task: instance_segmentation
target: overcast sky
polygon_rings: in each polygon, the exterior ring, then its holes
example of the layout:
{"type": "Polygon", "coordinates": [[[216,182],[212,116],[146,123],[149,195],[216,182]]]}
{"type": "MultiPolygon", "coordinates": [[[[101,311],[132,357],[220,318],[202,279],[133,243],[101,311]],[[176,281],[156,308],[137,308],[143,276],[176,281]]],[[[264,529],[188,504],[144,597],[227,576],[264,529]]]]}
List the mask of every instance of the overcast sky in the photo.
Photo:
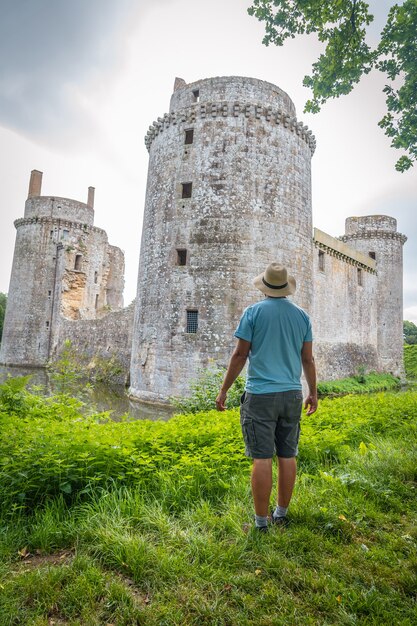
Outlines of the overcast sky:
{"type": "MultiPolygon", "coordinates": [[[[398,218],[398,230],[409,236],[404,248],[404,317],[417,323],[417,223],[415,216],[417,190],[417,167],[402,175],[393,169],[398,156],[376,124],[386,111],[383,94],[384,78],[376,74],[368,75],[350,95],[327,104],[319,115],[303,115],[303,106],[310,93],[301,84],[321,48],[312,35],[288,42],[283,48],[262,46],[263,26],[245,12],[251,0],[62,0],[0,0],[0,291],[8,292],[15,236],[13,221],[23,215],[31,169],[44,171],[42,194],[61,196],[86,201],[88,186],[96,186],[95,224],[107,231],[111,243],[124,249],[126,256],[125,304],[129,303],[135,296],[148,158],[143,139],[149,125],[167,111],[176,75],[189,82],[213,76],[230,75],[249,76],[272,82],[287,92],[295,104],[298,118],[308,125],[316,136],[317,149],[313,159],[313,225],[335,236],[343,234],[345,218],[351,215],[384,214],[398,218]]],[[[369,3],[377,12],[371,35],[376,41],[393,1],[377,0],[369,3]]]]}

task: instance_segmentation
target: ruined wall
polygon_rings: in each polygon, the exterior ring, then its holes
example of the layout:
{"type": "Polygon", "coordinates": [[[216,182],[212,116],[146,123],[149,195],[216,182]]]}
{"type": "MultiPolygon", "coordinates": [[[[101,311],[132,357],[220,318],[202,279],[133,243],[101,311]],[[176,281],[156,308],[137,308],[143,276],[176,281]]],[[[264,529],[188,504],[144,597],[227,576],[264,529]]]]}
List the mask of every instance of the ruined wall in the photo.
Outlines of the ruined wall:
{"type": "Polygon", "coordinates": [[[87,227],[78,232],[74,229],[69,230],[64,243],[65,258],[62,278],[62,315],[71,319],[93,319],[104,315],[111,310],[123,308],[124,268],[124,256],[121,250],[108,244],[107,234],[101,229],[94,227],[87,227]]]}
{"type": "Polygon", "coordinates": [[[125,268],[125,264],[124,253],[116,246],[107,245],[106,257],[108,269],[106,279],[106,290],[105,299],[107,308],[111,310],[115,309],[119,309],[123,307],[124,276],[125,268]]]}
{"type": "Polygon", "coordinates": [[[66,340],[71,341],[72,346],[78,351],[82,358],[89,361],[88,366],[93,367],[97,358],[107,360],[112,359],[115,365],[120,364],[122,370],[117,376],[113,376],[112,383],[129,384],[129,379],[134,311],[134,302],[122,310],[108,313],[104,318],[93,320],[81,320],[73,321],[66,319],[61,319],[59,337],[54,347],[53,359],[57,358],[62,350],[66,340]]]}
{"type": "Polygon", "coordinates": [[[94,188],[90,187],[87,204],[74,200],[41,195],[42,173],[34,170],[31,175],[28,198],[25,204],[25,216],[15,221],[17,234],[0,357],[0,362],[6,364],[42,366],[46,364],[61,340],[61,320],[65,317],[71,320],[84,319],[95,319],[123,306],[124,266],[124,256],[120,249],[109,245],[105,231],[94,226],[94,188]]]}
{"type": "Polygon", "coordinates": [[[312,320],[314,332],[314,349],[319,380],[327,380],[345,377],[356,373],[358,366],[363,365],[369,370],[377,370],[379,366],[377,350],[378,317],[377,298],[377,278],[375,270],[375,261],[368,256],[317,229],[314,229],[313,282],[314,305],[312,311],[312,320]]]}
{"type": "Polygon", "coordinates": [[[310,131],[294,118],[294,106],[286,94],[274,85],[250,78],[224,77],[204,80],[187,85],[178,80],[169,113],[152,125],[146,138],[150,156],[139,270],[137,303],[132,354],[131,393],[136,397],[149,400],[165,400],[169,395],[185,395],[191,379],[212,360],[222,365],[227,363],[234,342],[233,333],[243,309],[261,296],[252,286],[252,279],[274,259],[286,264],[299,283],[295,301],[310,311],[312,303],[312,233],[310,162],[315,143],[310,131]],[[187,311],[198,312],[198,332],[187,332],[187,311]],[[186,250],[184,266],[178,259],[178,250],[186,250]]]}

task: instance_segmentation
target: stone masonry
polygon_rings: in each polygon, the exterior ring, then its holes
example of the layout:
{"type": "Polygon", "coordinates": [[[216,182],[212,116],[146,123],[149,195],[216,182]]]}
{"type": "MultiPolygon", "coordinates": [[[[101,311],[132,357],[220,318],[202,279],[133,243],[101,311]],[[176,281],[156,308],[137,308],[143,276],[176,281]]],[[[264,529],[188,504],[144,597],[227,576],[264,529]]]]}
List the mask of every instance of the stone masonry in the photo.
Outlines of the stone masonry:
{"type": "Polygon", "coordinates": [[[0,357],[2,364],[43,366],[58,355],[66,339],[90,359],[115,357],[123,368],[122,383],[130,379],[130,396],[143,401],[167,402],[171,396],[187,395],[190,381],[207,365],[226,366],[235,343],[233,334],[243,309],[263,296],[252,285],[252,279],[274,260],[285,264],[298,283],[295,301],[312,316],[318,376],[322,380],[353,375],[359,366],[402,376],[402,248],[407,238],[398,232],[395,218],[379,215],[347,218],[345,234],[337,239],[312,227],[311,160],[316,144],[311,131],[296,118],[294,105],[286,93],[273,84],[251,78],[217,77],[190,83],[176,78],[169,111],[151,125],[144,141],[150,155],[140,256],[136,305],[123,309],[124,256],[120,249],[109,245],[106,232],[94,226],[94,188],[89,187],[87,203],[41,195],[42,172],[32,171],[24,218],[15,221],[17,236],[0,357]]]}
{"type": "MultiPolygon", "coordinates": [[[[31,176],[24,217],[15,221],[17,234],[0,357],[0,362],[9,365],[44,366],[59,353],[65,339],[70,336],[76,346],[76,339],[81,333],[81,321],[99,320],[112,311],[120,311],[123,305],[124,271],[124,255],[120,249],[109,244],[105,231],[94,226],[94,188],[89,187],[87,203],[59,197],[41,196],[42,173],[34,169],[31,176]]],[[[122,362],[129,361],[130,344],[123,346],[122,362]]],[[[99,333],[91,342],[100,350],[99,333]]],[[[132,332],[130,328],[119,332],[126,338],[132,332]]],[[[109,343],[103,335],[106,352],[109,343]]],[[[117,344],[117,331],[113,341],[117,344]]]]}
{"type": "Polygon", "coordinates": [[[392,217],[349,218],[343,242],[312,228],[311,189],[311,158],[315,148],[314,136],[295,116],[295,108],[288,95],[274,85],[253,78],[219,77],[188,83],[176,78],[169,111],[150,126],[144,142],[150,154],[141,249],[131,367],[131,395],[142,400],[165,401],[169,396],[186,394],[190,380],[211,363],[226,366],[234,344],[233,333],[243,309],[262,296],[252,286],[252,279],[274,259],[288,266],[298,285],[294,301],[312,315],[320,379],[335,378],[353,374],[359,365],[401,374],[402,310],[399,288],[402,278],[402,245],[406,238],[397,233],[392,217]],[[395,267],[398,280],[394,302],[385,306],[386,281],[395,267]],[[382,224],[388,224],[389,235],[381,233],[382,224]]]}
{"type": "Polygon", "coordinates": [[[292,259],[292,269],[299,283],[297,302],[310,311],[312,304],[312,223],[310,163],[316,142],[308,129],[295,118],[294,106],[288,96],[276,86],[251,78],[223,77],[199,81],[186,86],[178,80],[171,100],[170,113],[163,116],[150,128],[146,140],[150,155],[140,260],[131,372],[131,394],[140,399],[157,401],[186,393],[189,380],[212,361],[225,365],[233,345],[233,331],[243,308],[259,296],[251,286],[251,277],[261,271],[273,258],[283,262],[292,259]],[[193,312],[198,319],[198,332],[187,332],[187,320],[193,312]]]}

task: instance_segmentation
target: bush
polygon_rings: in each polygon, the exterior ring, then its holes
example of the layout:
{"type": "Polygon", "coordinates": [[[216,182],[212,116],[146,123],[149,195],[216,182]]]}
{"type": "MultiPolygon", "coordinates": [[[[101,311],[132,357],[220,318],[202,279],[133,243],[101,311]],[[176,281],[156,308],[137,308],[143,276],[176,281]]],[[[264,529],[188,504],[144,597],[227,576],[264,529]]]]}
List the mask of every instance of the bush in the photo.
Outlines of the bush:
{"type": "Polygon", "coordinates": [[[78,391],[81,382],[85,388],[88,388],[88,380],[92,383],[119,384],[124,378],[124,369],[122,364],[115,354],[110,354],[105,358],[97,354],[91,358],[86,355],[75,348],[70,340],[65,340],[62,350],[56,360],[48,365],[52,380],[58,390],[64,393],[74,394],[78,391]]]}
{"type": "Polygon", "coordinates": [[[333,381],[327,381],[319,382],[317,386],[319,396],[332,396],[348,394],[361,394],[373,392],[395,390],[400,388],[401,384],[401,380],[389,374],[380,374],[373,372],[366,374],[361,370],[356,376],[341,379],[333,381]]]}
{"type": "Polygon", "coordinates": [[[413,379],[417,378],[417,345],[404,345],[404,364],[407,378],[413,379]]]}
{"type": "MultiPolygon", "coordinates": [[[[190,382],[190,396],[185,398],[172,397],[170,400],[174,407],[182,413],[196,413],[200,411],[207,411],[215,408],[215,401],[223,381],[226,372],[226,368],[208,368],[201,370],[198,378],[190,382]]],[[[245,385],[245,377],[239,376],[229,391],[227,397],[227,408],[239,407],[240,399],[244,391],[245,385]]]]}
{"type": "MultiPolygon", "coordinates": [[[[196,414],[178,415],[167,422],[135,421],[112,422],[105,414],[86,417],[80,415],[78,402],[63,398],[42,398],[23,392],[26,405],[23,414],[20,406],[13,408],[4,404],[0,406],[0,509],[8,513],[18,509],[29,510],[60,494],[69,504],[81,498],[89,498],[97,491],[115,486],[134,486],[155,496],[169,493],[172,510],[185,507],[197,499],[205,498],[210,501],[219,501],[230,488],[231,482],[249,470],[249,460],[244,456],[238,409],[223,412],[209,411],[196,414]]],[[[380,394],[370,397],[351,396],[322,401],[316,414],[303,417],[300,450],[301,462],[313,471],[321,461],[336,462],[343,456],[346,447],[366,444],[379,434],[388,433],[393,437],[400,433],[411,438],[416,435],[417,392],[410,391],[402,394],[380,394]]]]}
{"type": "Polygon", "coordinates": [[[403,324],[404,339],[406,343],[407,344],[412,345],[416,345],[417,343],[417,326],[412,322],[408,321],[404,321],[403,324]]]}

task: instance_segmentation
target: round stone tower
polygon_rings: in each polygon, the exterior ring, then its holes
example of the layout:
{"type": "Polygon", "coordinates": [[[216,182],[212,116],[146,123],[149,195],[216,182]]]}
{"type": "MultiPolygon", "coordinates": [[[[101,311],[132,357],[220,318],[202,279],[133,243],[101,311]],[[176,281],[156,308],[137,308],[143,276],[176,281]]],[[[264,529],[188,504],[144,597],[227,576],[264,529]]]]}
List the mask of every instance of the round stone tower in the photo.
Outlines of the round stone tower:
{"type": "Polygon", "coordinates": [[[113,290],[115,266],[109,260],[110,253],[121,260],[116,267],[120,270],[124,267],[123,253],[109,245],[105,231],[94,226],[94,187],[89,187],[87,203],[61,197],[41,196],[42,172],[32,170],[28,196],[26,201],[24,217],[15,221],[17,232],[0,355],[0,363],[8,365],[44,366],[52,355],[59,332],[61,316],[70,319],[95,319],[111,304],[115,308],[121,308],[123,285],[117,284],[113,290]]]}
{"type": "Polygon", "coordinates": [[[403,246],[408,237],[397,232],[397,223],[395,218],[382,215],[367,216],[347,218],[345,224],[345,233],[342,240],[362,252],[368,255],[376,261],[377,282],[377,346],[379,366],[383,371],[388,371],[399,377],[404,375],[403,364],[403,246]]]}
{"type": "Polygon", "coordinates": [[[262,296],[252,286],[252,279],[273,260],[280,261],[290,269],[299,284],[295,300],[309,312],[312,298],[312,249],[311,158],[316,144],[310,130],[295,118],[295,108],[288,95],[276,86],[253,78],[218,77],[187,84],[181,79],[176,79],[169,112],[152,124],[145,139],[150,156],[141,248],[131,370],[131,395],[144,400],[164,401],[171,395],[186,395],[191,379],[196,378],[199,369],[212,363],[226,365],[234,344],[233,333],[243,309],[262,296]]]}

